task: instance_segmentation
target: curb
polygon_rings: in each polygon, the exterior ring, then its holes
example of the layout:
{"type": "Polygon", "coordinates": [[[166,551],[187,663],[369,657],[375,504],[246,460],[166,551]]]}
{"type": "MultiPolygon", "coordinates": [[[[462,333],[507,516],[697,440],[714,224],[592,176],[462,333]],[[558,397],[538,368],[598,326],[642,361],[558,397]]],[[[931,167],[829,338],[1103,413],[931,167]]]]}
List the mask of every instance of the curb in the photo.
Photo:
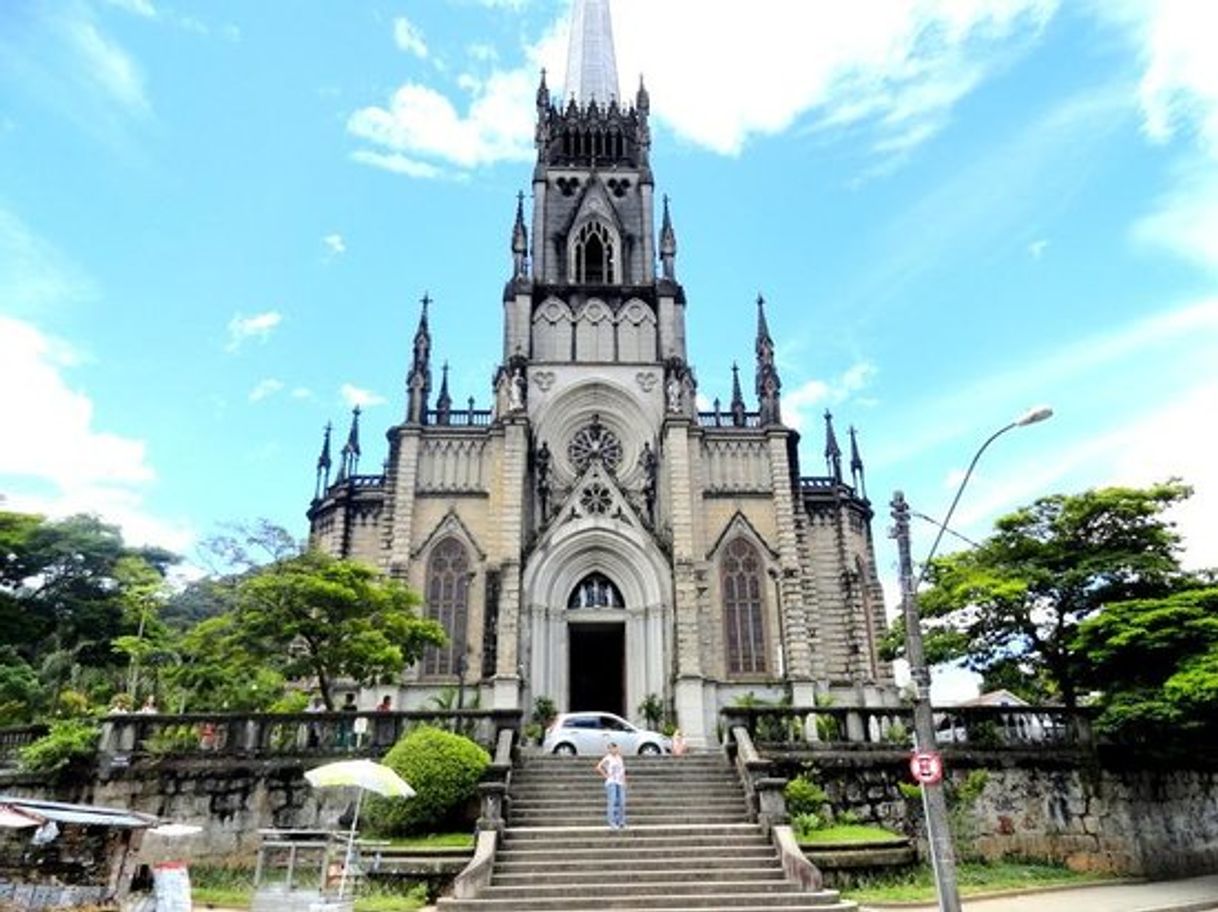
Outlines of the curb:
{"type": "MultiPolygon", "coordinates": [[[[1151,882],[1144,878],[1119,878],[1107,880],[1099,880],[1081,883],[1037,887],[1025,889],[1009,889],[961,896],[961,901],[974,902],[1058,893],[1067,893],[1100,887],[1117,887],[1143,884],[1151,882]]],[[[927,912],[937,912],[939,906],[935,900],[928,901],[910,901],[876,902],[860,905],[861,912],[869,910],[927,910],[927,912]]],[[[1172,906],[1158,907],[1150,907],[1137,912],[1206,912],[1213,904],[1218,902],[1217,897],[1211,904],[1188,908],[1172,906]]]]}

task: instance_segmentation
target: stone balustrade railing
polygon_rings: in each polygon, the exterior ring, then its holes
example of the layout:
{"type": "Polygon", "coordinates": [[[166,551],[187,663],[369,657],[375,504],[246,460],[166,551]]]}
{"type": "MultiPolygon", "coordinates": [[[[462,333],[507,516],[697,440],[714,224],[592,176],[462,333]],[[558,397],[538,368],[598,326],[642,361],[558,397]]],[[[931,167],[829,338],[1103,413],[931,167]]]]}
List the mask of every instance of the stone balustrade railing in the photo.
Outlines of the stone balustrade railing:
{"type": "MultiPolygon", "coordinates": [[[[813,707],[764,707],[733,707],[722,710],[725,732],[742,726],[756,744],[798,744],[850,749],[906,749],[912,746],[913,721],[911,708],[817,706],[813,707]]],[[[979,749],[1034,749],[1041,746],[1093,748],[1095,744],[1089,713],[1055,706],[960,706],[935,708],[937,738],[939,745],[956,745],[979,749]]]]}
{"type": "Polygon", "coordinates": [[[48,733],[49,726],[42,724],[5,728],[0,728],[0,763],[6,764],[15,760],[20,750],[48,733]]]}
{"type": "Polygon", "coordinates": [[[494,752],[501,731],[519,732],[522,715],[517,711],[489,710],[438,710],[415,711],[165,714],[124,713],[107,715],[103,720],[98,753],[105,759],[146,755],[217,757],[381,756],[412,728],[425,724],[463,734],[494,752]]]}

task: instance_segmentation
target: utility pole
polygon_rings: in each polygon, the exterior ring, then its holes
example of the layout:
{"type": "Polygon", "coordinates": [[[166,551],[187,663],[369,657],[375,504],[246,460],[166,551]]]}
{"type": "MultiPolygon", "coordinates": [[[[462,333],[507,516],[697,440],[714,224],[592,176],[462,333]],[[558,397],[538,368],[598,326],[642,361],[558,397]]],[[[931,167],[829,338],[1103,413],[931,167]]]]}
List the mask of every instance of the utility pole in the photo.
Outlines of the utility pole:
{"type": "MultiPolygon", "coordinates": [[[[935,753],[937,748],[932,707],[930,700],[930,676],[925,660],[911,553],[910,524],[910,509],[902,491],[896,491],[891,504],[895,525],[893,534],[898,546],[900,580],[906,643],[906,656],[914,689],[914,724],[916,748],[919,753],[935,753]]],[[[943,783],[939,780],[921,784],[928,838],[941,912],[962,912],[956,876],[956,859],[948,818],[943,783]]]]}

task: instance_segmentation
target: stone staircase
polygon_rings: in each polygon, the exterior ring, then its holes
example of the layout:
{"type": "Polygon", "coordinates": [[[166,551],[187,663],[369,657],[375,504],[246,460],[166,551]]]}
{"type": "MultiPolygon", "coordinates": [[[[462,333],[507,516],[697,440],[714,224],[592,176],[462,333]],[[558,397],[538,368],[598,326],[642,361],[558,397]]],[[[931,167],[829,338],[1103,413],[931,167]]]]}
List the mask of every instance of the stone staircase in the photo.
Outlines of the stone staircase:
{"type": "Polygon", "coordinates": [[[807,892],[785,879],[777,851],[758,825],[749,822],[744,792],[735,772],[721,755],[704,754],[681,757],[627,757],[627,830],[613,832],[606,825],[604,787],[594,768],[597,758],[530,756],[512,774],[509,822],[496,856],[491,883],[476,899],[442,899],[438,907],[447,910],[661,910],[819,910],[843,912],[858,909],[854,903],[841,901],[834,890],[807,892]]]}

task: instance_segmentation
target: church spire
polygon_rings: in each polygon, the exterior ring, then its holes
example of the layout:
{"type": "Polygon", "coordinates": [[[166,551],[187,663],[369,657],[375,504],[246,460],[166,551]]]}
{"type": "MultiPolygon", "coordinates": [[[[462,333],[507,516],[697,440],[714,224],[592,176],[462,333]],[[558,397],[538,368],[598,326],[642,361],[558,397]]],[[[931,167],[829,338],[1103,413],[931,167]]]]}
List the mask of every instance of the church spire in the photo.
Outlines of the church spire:
{"type": "Polygon", "coordinates": [[[523,205],[524,197],[523,191],[518,193],[515,222],[512,235],[512,249],[514,265],[513,270],[513,279],[523,279],[527,277],[528,237],[524,219],[523,205]]]}
{"type": "Polygon", "coordinates": [[[824,414],[826,426],[826,435],[825,456],[828,469],[832,478],[838,483],[842,483],[842,453],[835,434],[832,414],[827,408],[824,414]]]}
{"type": "Polygon", "coordinates": [[[765,313],[765,298],[759,294],[757,300],[758,315],[757,322],[757,335],[755,344],[756,360],[756,392],[759,399],[761,425],[781,424],[780,401],[781,382],[774,359],[774,344],[769,331],[765,313]]]}
{"type": "Polygon", "coordinates": [[[329,478],[332,465],[331,458],[331,444],[332,424],[327,422],[324,431],[323,443],[317,464],[317,475],[314,500],[318,500],[322,492],[329,488],[329,478]]]}
{"type": "Polygon", "coordinates": [[[730,409],[734,426],[741,427],[745,426],[746,420],[746,409],[739,377],[739,368],[737,363],[733,361],[732,370],[733,379],[732,386],[732,397],[730,409]]]}
{"type": "Polygon", "coordinates": [[[851,426],[849,430],[851,445],[851,468],[853,484],[858,495],[867,500],[865,481],[864,465],[860,453],[857,440],[857,433],[855,427],[851,426]]]}
{"type": "Polygon", "coordinates": [[[668,280],[675,281],[675,258],[677,251],[677,242],[671,219],[669,204],[669,198],[666,193],[663,198],[663,216],[660,243],[660,249],[663,277],[668,280]]]}
{"type": "Polygon", "coordinates": [[[418,328],[414,338],[412,366],[407,378],[408,405],[407,414],[407,423],[426,424],[428,401],[431,385],[430,363],[431,339],[428,320],[431,298],[426,292],[421,301],[422,307],[418,328]]]}
{"type": "Polygon", "coordinates": [[[566,83],[566,93],[582,106],[594,101],[602,108],[619,99],[620,95],[608,0],[575,0],[572,13],[566,83]]]}

